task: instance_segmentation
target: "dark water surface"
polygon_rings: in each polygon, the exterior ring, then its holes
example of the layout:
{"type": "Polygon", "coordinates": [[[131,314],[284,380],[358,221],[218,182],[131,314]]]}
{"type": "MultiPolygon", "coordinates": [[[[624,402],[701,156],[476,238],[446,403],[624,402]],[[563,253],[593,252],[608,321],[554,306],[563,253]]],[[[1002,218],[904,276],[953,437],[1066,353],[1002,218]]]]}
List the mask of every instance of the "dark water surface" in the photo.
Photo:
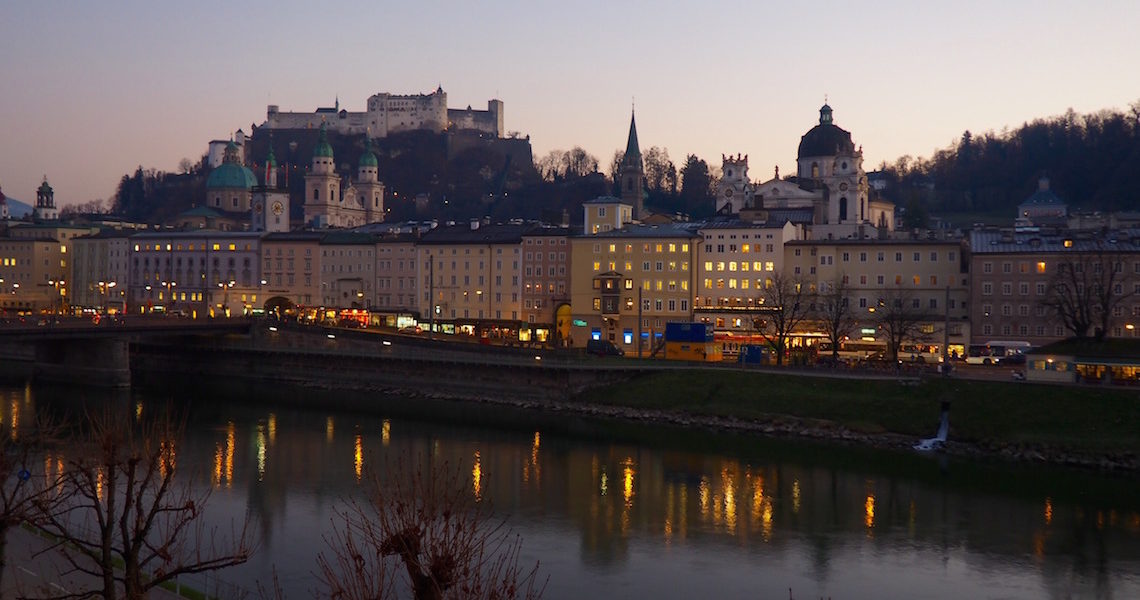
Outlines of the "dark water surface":
{"type": "Polygon", "coordinates": [[[797,598],[869,599],[874,598],[943,599],[1140,598],[1140,483],[1136,478],[1018,465],[949,461],[937,457],[698,431],[592,421],[565,414],[545,415],[480,405],[282,389],[193,389],[181,385],[177,391],[121,393],[0,387],[0,419],[27,419],[37,411],[75,411],[85,404],[120,402],[146,412],[169,402],[191,407],[189,432],[176,457],[181,472],[195,474],[197,485],[213,487],[208,516],[225,530],[248,514],[259,531],[262,546],[250,563],[224,572],[222,578],[251,590],[275,570],[289,598],[307,598],[316,586],[315,563],[335,508],[360,495],[369,471],[399,456],[461,467],[474,491],[522,536],[522,562],[538,561],[549,581],[544,598],[788,598],[790,588],[797,598]]]}

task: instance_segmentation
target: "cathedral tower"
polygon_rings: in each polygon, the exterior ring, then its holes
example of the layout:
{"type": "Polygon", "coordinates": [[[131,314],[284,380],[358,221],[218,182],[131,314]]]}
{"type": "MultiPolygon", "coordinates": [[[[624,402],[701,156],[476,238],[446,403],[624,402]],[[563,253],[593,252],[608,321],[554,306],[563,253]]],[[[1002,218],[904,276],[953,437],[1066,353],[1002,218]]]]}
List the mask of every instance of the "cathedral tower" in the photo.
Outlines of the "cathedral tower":
{"type": "Polygon", "coordinates": [[[42,184],[37,190],[37,197],[34,212],[34,218],[38,220],[54,220],[58,219],[58,211],[54,202],[54,193],[53,189],[49,184],[45,174],[42,184]]]}
{"type": "Polygon", "coordinates": [[[357,180],[356,184],[357,194],[364,212],[364,223],[382,222],[385,216],[384,211],[384,184],[378,179],[378,160],[372,149],[371,139],[366,137],[365,149],[359,160],[357,180]]]}
{"type": "Polygon", "coordinates": [[[340,195],[340,177],[336,174],[332,147],[328,140],[326,124],[322,123],[318,141],[313,154],[311,170],[305,176],[306,195],[304,201],[304,222],[322,221],[324,225],[330,225],[330,216],[337,212],[335,209],[343,204],[343,199],[340,195]]]}

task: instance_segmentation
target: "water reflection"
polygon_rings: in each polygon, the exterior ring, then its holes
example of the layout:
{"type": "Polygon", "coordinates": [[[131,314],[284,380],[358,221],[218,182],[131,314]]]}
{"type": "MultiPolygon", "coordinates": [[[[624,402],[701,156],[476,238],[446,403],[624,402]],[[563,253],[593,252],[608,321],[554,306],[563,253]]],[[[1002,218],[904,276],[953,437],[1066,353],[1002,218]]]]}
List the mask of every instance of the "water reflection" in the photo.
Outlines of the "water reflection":
{"type": "MultiPolygon", "coordinates": [[[[683,449],[685,443],[647,445],[582,439],[531,427],[493,429],[346,413],[311,413],[278,406],[263,408],[227,403],[196,408],[186,441],[168,452],[184,472],[202,471],[216,491],[210,508],[218,522],[251,513],[264,531],[263,553],[226,576],[249,584],[276,569],[295,578],[286,587],[312,588],[311,565],[334,507],[359,492],[366,465],[382,465],[402,456],[416,468],[461,464],[474,495],[508,516],[523,538],[525,558],[542,560],[552,577],[546,598],[614,595],[612,585],[632,585],[652,597],[692,597],[714,588],[727,597],[786,597],[789,586],[800,596],[893,597],[921,587],[932,598],[1140,597],[1140,484],[1081,476],[1075,484],[1059,475],[1031,479],[1015,470],[952,465],[947,476],[925,460],[901,469],[894,454],[875,460],[786,458],[755,450],[710,452],[683,449]]],[[[20,411],[34,413],[28,394],[9,390],[0,403],[0,420],[18,424],[20,411]]],[[[65,456],[47,456],[43,465],[45,477],[62,470],[65,456]]]]}

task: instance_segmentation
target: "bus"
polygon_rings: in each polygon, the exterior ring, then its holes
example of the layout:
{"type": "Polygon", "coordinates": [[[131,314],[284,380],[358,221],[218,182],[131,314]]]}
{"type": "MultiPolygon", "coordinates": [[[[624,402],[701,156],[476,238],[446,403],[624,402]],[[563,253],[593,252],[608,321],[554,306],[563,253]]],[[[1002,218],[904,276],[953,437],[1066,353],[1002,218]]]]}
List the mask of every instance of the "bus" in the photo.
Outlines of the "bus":
{"type": "Polygon", "coordinates": [[[967,364],[995,365],[1002,359],[1009,356],[1022,355],[1032,347],[1030,343],[1023,341],[1013,341],[993,340],[983,344],[970,345],[965,360],[967,364]]]}
{"type": "MultiPolygon", "coordinates": [[[[859,340],[843,340],[840,344],[838,355],[839,360],[846,362],[854,362],[883,357],[886,353],[886,342],[859,340]]],[[[831,341],[821,341],[819,345],[819,359],[830,359],[832,355],[831,341]]]]}

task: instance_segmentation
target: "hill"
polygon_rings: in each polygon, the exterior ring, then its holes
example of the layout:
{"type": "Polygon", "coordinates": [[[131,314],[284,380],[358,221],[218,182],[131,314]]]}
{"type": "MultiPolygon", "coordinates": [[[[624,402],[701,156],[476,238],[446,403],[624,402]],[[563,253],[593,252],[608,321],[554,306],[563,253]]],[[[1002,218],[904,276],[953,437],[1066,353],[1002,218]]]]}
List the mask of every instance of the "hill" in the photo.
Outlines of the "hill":
{"type": "Polygon", "coordinates": [[[1103,211],[1140,210],[1140,190],[1134,184],[1132,175],[1140,161],[1140,100],[1127,111],[1106,110],[1089,114],[1077,114],[1071,109],[1062,115],[1028,121],[1015,129],[996,133],[991,131],[978,135],[966,130],[956,144],[938,151],[930,158],[901,157],[892,164],[883,163],[880,167],[887,185],[884,195],[900,206],[908,207],[918,213],[929,211],[945,214],[1000,215],[1008,222],[1014,217],[1016,206],[1035,192],[1039,177],[1048,176],[1053,190],[1074,208],[1103,211]]]}

